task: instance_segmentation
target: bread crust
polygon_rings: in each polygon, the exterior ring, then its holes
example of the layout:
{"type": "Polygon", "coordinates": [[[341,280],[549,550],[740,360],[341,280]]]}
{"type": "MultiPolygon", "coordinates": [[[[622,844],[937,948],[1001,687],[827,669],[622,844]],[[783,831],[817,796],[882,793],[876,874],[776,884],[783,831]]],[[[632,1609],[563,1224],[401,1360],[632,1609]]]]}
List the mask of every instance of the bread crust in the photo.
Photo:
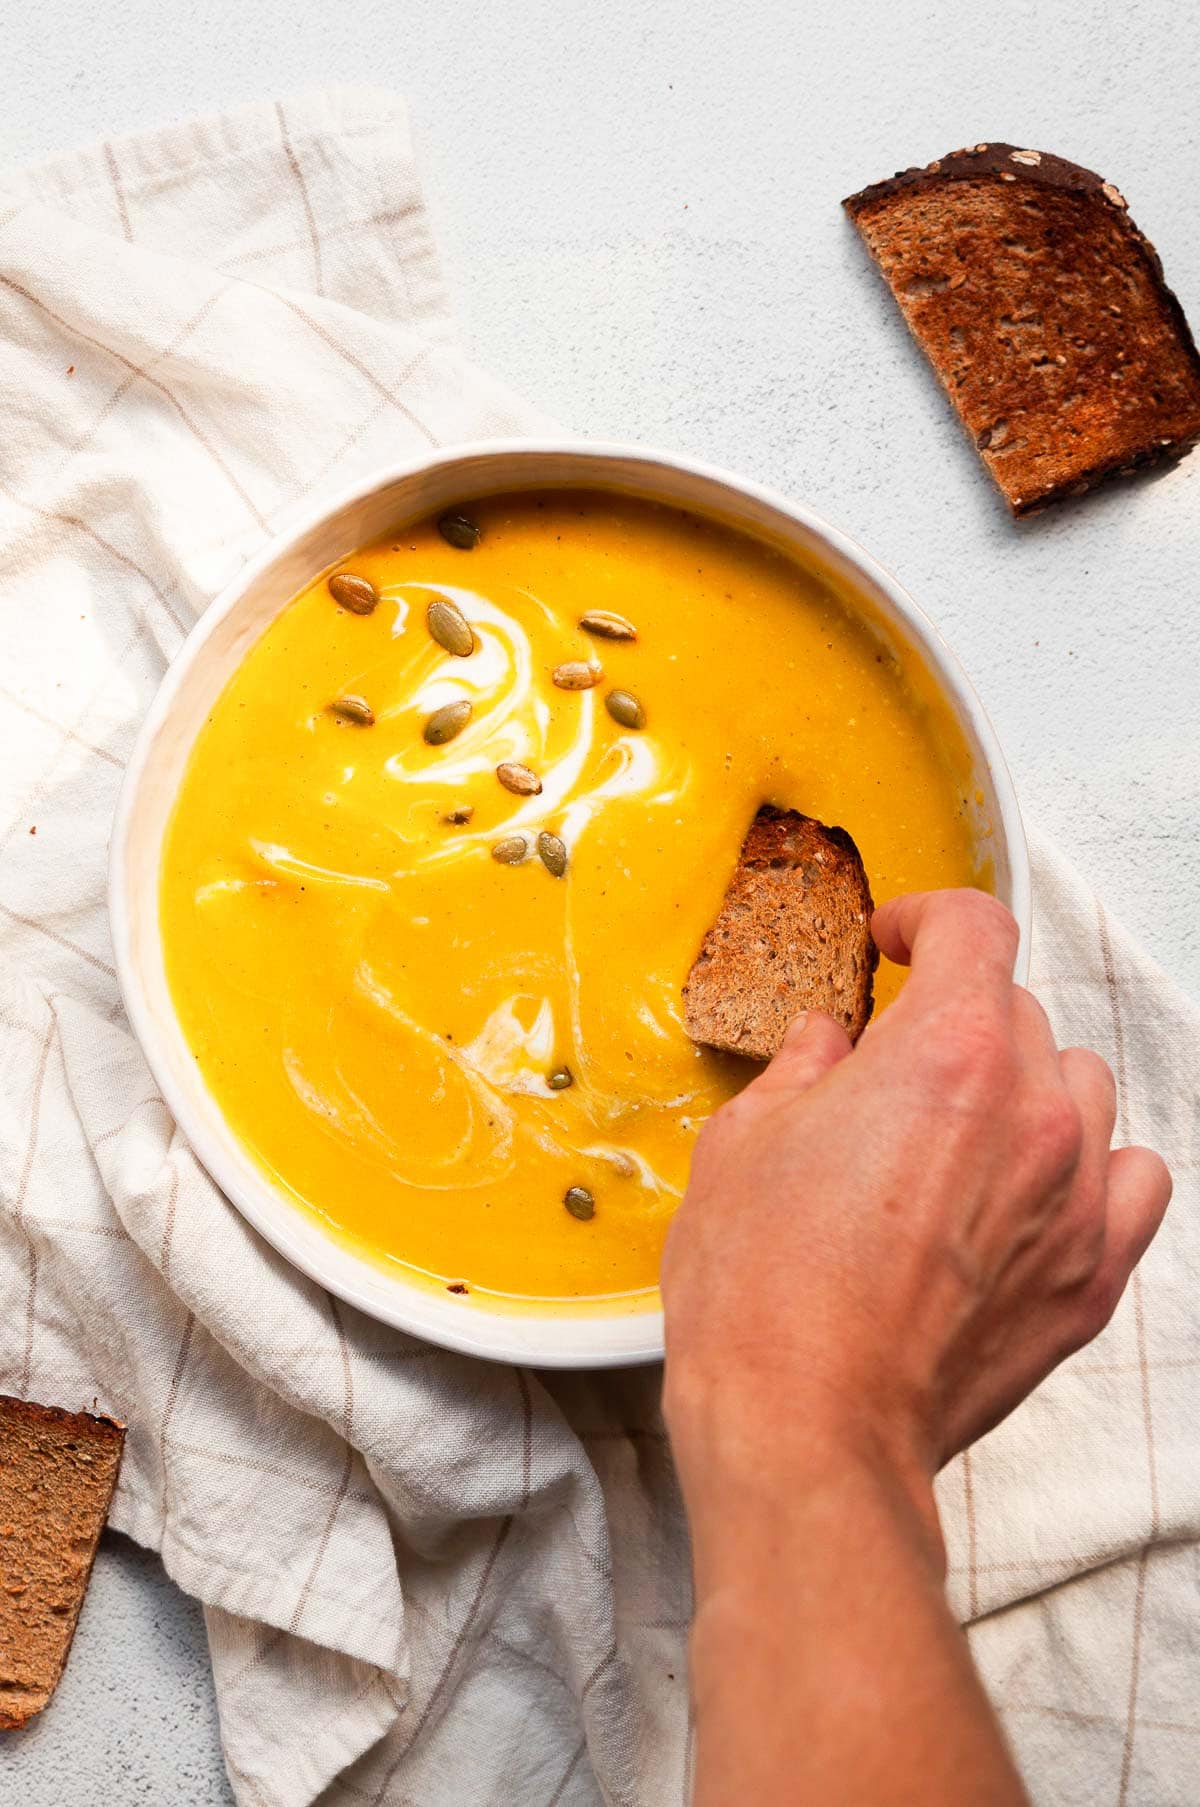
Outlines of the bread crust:
{"type": "MultiPolygon", "coordinates": [[[[1167,285],[1156,249],[1133,222],[1120,191],[1095,172],[1052,154],[998,143],[970,147],[875,183],[842,203],[890,285],[908,322],[1016,515],[1028,514],[1115,477],[1177,460],[1200,440],[1200,356],[1178,298],[1167,285]],[[939,195],[961,216],[963,195],[994,197],[1000,188],[1011,189],[1013,218],[1025,199],[1048,215],[1043,237],[1026,263],[1027,280],[1043,305],[1050,290],[1045,277],[1072,276],[1072,254],[1086,248],[1091,267],[1074,271],[1087,293],[1066,291],[1053,326],[1041,341],[1040,374],[1021,367],[1013,342],[972,345],[969,352],[978,386],[961,373],[961,335],[980,323],[979,286],[996,289],[996,314],[1006,321],[1021,306],[1020,277],[1001,243],[996,246],[997,265],[954,271],[960,284],[970,279],[973,292],[920,292],[921,268],[961,253],[956,221],[946,219],[944,236],[928,224],[939,195]],[[991,440],[987,401],[1007,392],[1006,417],[1018,412],[1028,438],[991,440]],[[921,250],[894,252],[905,210],[921,212],[921,250]],[[1095,284],[1098,268],[1120,277],[1131,298],[1124,310],[1095,284]],[[1138,405],[1160,382],[1166,391],[1160,418],[1152,405],[1138,405]],[[1051,361],[1065,372],[1056,390],[1044,373],[1051,361]],[[956,329],[960,336],[957,352],[946,336],[956,329]],[[1133,382],[1122,388],[1124,359],[1133,382]]],[[[974,241],[986,244],[986,233],[974,231],[974,241]]]]}

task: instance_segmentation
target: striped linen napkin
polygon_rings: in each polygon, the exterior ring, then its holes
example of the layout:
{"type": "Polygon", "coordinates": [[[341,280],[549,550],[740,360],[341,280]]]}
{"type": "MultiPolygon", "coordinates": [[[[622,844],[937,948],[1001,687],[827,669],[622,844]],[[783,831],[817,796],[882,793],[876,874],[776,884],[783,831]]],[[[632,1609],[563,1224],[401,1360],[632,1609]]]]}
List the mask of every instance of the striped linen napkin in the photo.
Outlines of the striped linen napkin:
{"type": "MultiPolygon", "coordinates": [[[[394,1806],[661,1807],[686,1800],[690,1754],[684,1651],[690,1592],[686,1530],[658,1411],[659,1372],[545,1377],[442,1354],[362,1317],[286,1266],[223,1199],[180,1139],[131,1038],[117,993],[104,906],[106,839],[125,760],[140,719],[187,630],[248,557],[323,492],[425,447],[543,427],[539,414],[466,362],[458,346],[400,104],[381,90],[338,87],[113,142],[0,178],[0,366],[7,409],[0,475],[0,1388],[64,1406],[98,1405],[131,1426],[113,1517],[205,1605],[228,1774],[244,1807],[394,1806]]],[[[1167,1224],[1110,1329],[941,1480],[953,1595],[1039,1804],[1194,1802],[1198,1744],[1200,1457],[1192,1424],[1199,1349],[1200,1015],[1129,941],[1050,848],[1036,846],[1035,982],[1062,1039],[1096,1045],[1118,1072],[1124,1137],[1152,1141],[1173,1160],[1178,1194],[1167,1224]]],[[[26,1737],[54,1739],[53,1710],[26,1737]]]]}

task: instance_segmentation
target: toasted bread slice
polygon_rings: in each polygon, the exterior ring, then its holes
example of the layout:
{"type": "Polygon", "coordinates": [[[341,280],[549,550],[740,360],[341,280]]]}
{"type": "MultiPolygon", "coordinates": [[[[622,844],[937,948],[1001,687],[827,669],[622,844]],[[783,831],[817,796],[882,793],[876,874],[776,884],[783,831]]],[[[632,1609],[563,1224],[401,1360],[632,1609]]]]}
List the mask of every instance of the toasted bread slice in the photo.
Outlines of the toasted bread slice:
{"type": "Polygon", "coordinates": [[[1119,190],[1092,172],[1047,153],[990,143],[959,152],[867,188],[843,203],[885,277],[909,325],[1015,515],[1027,514],[1067,495],[1080,494],[1108,478],[1182,456],[1200,439],[1200,358],[1178,300],[1166,285],[1155,249],[1133,224],[1119,190]]]}
{"type": "Polygon", "coordinates": [[[869,932],[873,903],[863,863],[851,837],[841,828],[828,827],[798,812],[762,806],[751,825],[717,919],[709,929],[683,988],[686,1027],[694,1041],[764,1062],[775,1054],[792,1019],[810,1007],[830,1013],[855,1040],[870,1019],[878,952],[869,932]]]}
{"type": "Polygon", "coordinates": [[[18,1728],[46,1706],[63,1671],[116,1482],[125,1433],[123,1427],[106,1418],[36,1405],[0,1394],[0,1729],[18,1728]]]}

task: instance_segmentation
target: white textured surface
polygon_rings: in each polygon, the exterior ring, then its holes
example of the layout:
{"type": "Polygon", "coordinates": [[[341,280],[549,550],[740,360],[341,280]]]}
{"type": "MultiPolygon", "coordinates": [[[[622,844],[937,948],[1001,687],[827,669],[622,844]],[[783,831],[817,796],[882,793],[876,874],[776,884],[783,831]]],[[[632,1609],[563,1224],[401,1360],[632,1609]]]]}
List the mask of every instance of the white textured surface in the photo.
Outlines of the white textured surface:
{"type": "Polygon", "coordinates": [[[170,1582],[156,1556],[112,1531],[103,1540],[64,1678],[49,1708],[23,1731],[0,1736],[0,1801],[7,1807],[192,1807],[232,1807],[233,1798],[222,1768],[202,1611],[170,1582]]]}
{"type": "MultiPolygon", "coordinates": [[[[514,0],[387,5],[383,0],[218,0],[165,14],[158,0],[95,7],[78,0],[9,9],[1,149],[14,160],[252,95],[338,78],[386,81],[409,96],[468,338],[479,359],[574,428],[682,448],[781,486],[859,537],[941,622],[990,708],[1025,802],[1168,968],[1200,995],[1200,699],[1195,626],[1200,589],[1200,454],[1161,480],[1132,484],[1017,528],[1008,521],[836,205],[844,194],[905,164],[993,135],[1054,150],[1097,168],[1122,187],[1192,319],[1200,323],[1200,243],[1193,203],[1200,176],[1200,23],[1191,0],[982,4],[980,0],[880,0],[821,9],[777,0],[699,8],[689,0],[514,0]]],[[[145,1557],[109,1540],[62,1695],[41,1725],[0,1748],[0,1798],[41,1806],[226,1801],[197,1617],[145,1557]]]]}

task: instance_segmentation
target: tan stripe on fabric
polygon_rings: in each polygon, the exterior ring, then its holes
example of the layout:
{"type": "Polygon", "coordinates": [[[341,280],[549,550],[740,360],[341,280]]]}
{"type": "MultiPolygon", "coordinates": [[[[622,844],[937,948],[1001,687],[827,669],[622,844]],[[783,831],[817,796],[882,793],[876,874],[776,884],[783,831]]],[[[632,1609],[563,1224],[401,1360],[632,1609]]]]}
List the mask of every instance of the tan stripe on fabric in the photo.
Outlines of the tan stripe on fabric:
{"type": "Polygon", "coordinates": [[[323,298],[325,293],[321,245],[305,180],[288,132],[282,104],[276,100],[275,109],[283,149],[299,195],[307,227],[308,239],[312,254],[314,269],[314,286],[316,294],[323,298]]]}
{"type": "Polygon", "coordinates": [[[171,1176],[160,1251],[160,1266],[164,1279],[169,1282],[173,1242],[179,1191],[179,1170],[173,1163],[171,1170],[171,1176]]]}
{"type": "MultiPolygon", "coordinates": [[[[151,1094],[138,1101],[131,1109],[122,1122],[98,1135],[92,1143],[93,1149],[103,1146],[109,1141],[121,1136],[138,1113],[149,1105],[161,1106],[166,1109],[163,1099],[157,1094],[151,1094]]],[[[172,1186],[177,1189],[178,1177],[175,1173],[172,1186]]]]}
{"type": "Polygon", "coordinates": [[[693,1711],[689,1700],[684,1752],[681,1800],[682,1807],[687,1807],[691,1799],[692,1789],[695,1736],[695,1723],[693,1711]]]}
{"type": "Polygon", "coordinates": [[[56,1019],[52,1016],[46,1030],[34,1076],[29,1119],[29,1131],[26,1149],[15,1195],[15,1217],[26,1238],[29,1261],[29,1271],[26,1298],[23,1357],[17,1389],[19,1397],[26,1397],[31,1380],[36,1298],[39,1266],[36,1247],[24,1220],[26,1197],[36,1154],[40,1123],[42,1097],[51,1049],[57,1026],[56,1019]]]}
{"type": "Polygon", "coordinates": [[[532,1402],[529,1381],[524,1371],[518,1368],[515,1372],[522,1403],[522,1479],[521,1512],[525,1511],[529,1505],[531,1485],[532,1445],[532,1402]]]}
{"type": "MultiPolygon", "coordinates": [[[[320,234],[321,244],[326,245],[347,237],[359,237],[380,227],[400,224],[419,215],[422,209],[417,202],[410,202],[399,207],[386,209],[361,219],[346,222],[338,227],[323,226],[320,234]]],[[[257,247],[230,255],[219,267],[231,271],[236,265],[285,257],[310,245],[306,236],[263,247],[257,247]]]]}
{"type": "MultiPolygon", "coordinates": [[[[1072,1365],[1072,1373],[1092,1377],[1123,1375],[1139,1373],[1143,1370],[1141,1362],[1135,1361],[1072,1365]]],[[[1200,1366],[1200,1355],[1164,1358],[1155,1356],[1153,1367],[1155,1373],[1189,1370],[1200,1366]]]]}
{"type": "Polygon", "coordinates": [[[133,243],[133,235],[126,198],[114,152],[110,143],[106,142],[102,147],[115,199],[123,237],[128,242],[133,243]]]}
{"type": "MultiPolygon", "coordinates": [[[[149,572],[134,559],[114,546],[81,517],[62,511],[47,509],[19,495],[0,482],[0,493],[7,497],[14,505],[24,509],[39,519],[57,526],[66,526],[84,534],[105,552],[145,581],[170,622],[182,637],[186,636],[188,627],[173,610],[164,592],[149,572]]],[[[105,684],[111,681],[112,671],[105,673],[105,684]]],[[[0,284],[8,280],[0,275],[0,284]]]]}
{"type": "Polygon", "coordinates": [[[145,367],[131,367],[128,373],[110,394],[108,399],[81,435],[67,448],[55,471],[58,475],[87,446],[107,419],[120,405],[127,393],[147,372],[175,355],[230,289],[233,283],[225,283],[212,292],[199,309],[178,330],[174,336],[145,367]]]}
{"type": "MultiPolygon", "coordinates": [[[[361,360],[289,296],[269,290],[263,290],[294,314],[319,338],[361,376],[418,430],[431,446],[438,448],[442,443],[418,415],[361,360]]],[[[429,354],[431,347],[425,345],[401,375],[401,382],[406,382],[429,354]]]]}
{"type": "Polygon", "coordinates": [[[65,727],[1,686],[0,697],[8,704],[61,735],[67,740],[79,745],[83,749],[120,770],[125,770],[125,762],[107,750],[96,746],[79,735],[72,729],[65,727]]]}
{"type": "Polygon", "coordinates": [[[118,1241],[128,1241],[132,1240],[122,1226],[118,1224],[81,1222],[63,1218],[26,1215],[24,1222],[29,1226],[40,1230],[98,1236],[118,1241]]]}
{"type": "MultiPolygon", "coordinates": [[[[1087,1727],[1108,1728],[1119,1728],[1127,1722],[1117,1715],[1109,1714],[1086,1713],[1052,1706],[1026,1702],[997,1702],[998,1710],[1004,1713],[1046,1717],[1087,1727]]],[[[1142,1729],[1195,1736],[1200,1736],[1200,1724],[1142,1718],[1138,1718],[1138,1726],[1142,1729]]]]}
{"type": "Polygon", "coordinates": [[[545,1807],[559,1807],[566,1790],[577,1770],[586,1750],[586,1741],[581,1741],[576,1748],[564,1773],[545,1807]]]}
{"type": "Polygon", "coordinates": [[[89,965],[115,980],[117,975],[115,968],[100,959],[78,944],[33,919],[13,910],[0,902],[0,913],[11,921],[39,934],[64,949],[80,957],[89,965]]]}
{"type": "Polygon", "coordinates": [[[181,1441],[173,1437],[168,1440],[174,1453],[227,1467],[284,1480],[307,1491],[335,1500],[348,1500],[356,1504],[371,1505],[376,1503],[377,1495],[358,1489],[349,1489],[343,1494],[339,1485],[286,1465],[181,1441]]]}
{"type": "Polygon", "coordinates": [[[580,1692],[581,1703],[588,1695],[609,1667],[616,1661],[618,1654],[617,1645],[614,1643],[596,1665],[584,1683],[580,1692]]]}
{"type": "Polygon", "coordinates": [[[343,1371],[342,1433],[345,1444],[345,1456],[342,1474],[311,1565],[298,1597],[288,1628],[292,1633],[298,1630],[306,1605],[327,1550],[337,1517],[348,1492],[354,1457],[353,1432],[354,1397],[352,1368],[348,1343],[339,1307],[332,1295],[326,1295],[341,1352],[343,1371]]]}
{"type": "Polygon", "coordinates": [[[223,1748],[224,1760],[231,1773],[249,1794],[258,1807],[285,1807],[282,1796],[274,1793],[269,1793],[261,1780],[250,1776],[231,1759],[227,1748],[223,1748]]]}
{"type": "Polygon", "coordinates": [[[467,1612],[424,1706],[408,1739],[402,1746],[386,1772],[372,1800],[372,1807],[380,1807],[402,1760],[416,1744],[432,1716],[465,1643],[473,1628],[494,1569],[515,1522],[514,1516],[510,1515],[503,1519],[482,1569],[467,1612]]]}
{"type": "MultiPolygon", "coordinates": [[[[574,1688],[569,1678],[547,1661],[516,1644],[496,1631],[495,1626],[490,1626],[481,1633],[481,1639],[543,1673],[560,1685],[573,1702],[576,1697],[574,1688]]],[[[407,1615],[414,1615],[429,1622],[437,1632],[444,1632],[445,1627],[443,1618],[415,1599],[405,1601],[405,1611],[407,1615]]]]}
{"type": "MultiPolygon", "coordinates": [[[[411,1733],[382,1779],[371,1807],[380,1807],[402,1760],[416,1745],[432,1716],[460,1654],[475,1625],[492,1573],[516,1520],[516,1515],[510,1513],[502,1521],[481,1573],[466,1615],[456,1635],[431,1691],[411,1733]]],[[[532,1403],[528,1380],[520,1369],[514,1371],[520,1393],[524,1428],[522,1444],[530,1444],[532,1433],[532,1403]]],[[[529,1502],[530,1476],[528,1463],[524,1465],[521,1511],[526,1510],[529,1502]]],[[[615,1650],[602,1661],[597,1674],[612,1660],[615,1650]]]]}
{"type": "Polygon", "coordinates": [[[1128,1796],[1137,1723],[1137,1707],[1140,1679],[1140,1669],[1143,1633],[1146,1580],[1149,1551],[1148,1547],[1142,1551],[1137,1570],[1133,1616],[1128,1709],[1124,1737],[1117,1807],[1125,1807],[1128,1796]]]}
{"type": "Polygon", "coordinates": [[[961,1458],[967,1537],[968,1608],[971,1618],[975,1618],[979,1611],[978,1538],[971,1449],[963,1449],[961,1458]]]}
{"type": "MultiPolygon", "coordinates": [[[[7,827],[0,836],[0,851],[14,838],[28,817],[50,794],[60,760],[69,742],[67,736],[73,731],[64,729],[57,751],[16,807],[7,827]]],[[[132,631],[113,660],[111,666],[75,718],[76,727],[86,721],[98,698],[109,689],[114,675],[122,670],[125,660],[141,638],[147,638],[158,657],[163,656],[150,635],[147,618],[148,609],[144,609],[135,617],[132,631]]],[[[6,494],[21,506],[28,506],[9,492],[0,483],[0,494],[6,494]]],[[[73,518],[63,517],[68,525],[75,524],[73,518]]],[[[101,542],[107,551],[115,551],[105,542],[101,542]]],[[[115,554],[126,563],[122,555],[115,554]]]]}
{"type": "Polygon", "coordinates": [[[142,379],[161,394],[237,495],[254,521],[265,534],[270,532],[270,525],[203,428],[191,418],[178,398],[168,386],[152,374],[148,367],[138,365],[115,348],[59,315],[38,297],[10,278],[0,274],[0,284],[18,294],[54,321],[71,337],[94,346],[142,379]]]}
{"type": "MultiPolygon", "coordinates": [[[[1104,974],[1111,1010],[1115,1057],[1114,1066],[1118,1097],[1118,1132],[1122,1142],[1129,1142],[1127,1053],[1120,989],[1106,913],[1100,899],[1096,899],[1097,921],[1104,974]]],[[[1160,1508],[1141,1275],[1136,1269],[1131,1281],[1150,1505],[1150,1534],[1152,1541],[1160,1536],[1160,1508]]],[[[1126,1807],[1136,1734],[1148,1549],[1144,1549],[1138,1563],[1131,1642],[1128,1714],[1124,1740],[1117,1807],[1126,1807]]]]}
{"type": "Polygon", "coordinates": [[[168,1453],[168,1429],[175,1410],[184,1371],[186,1367],[195,1325],[194,1314],[188,1310],[169,1386],[160,1426],[159,1443],[161,1478],[160,1515],[165,1536],[168,1513],[169,1477],[170,1467],[168,1453]]]}

